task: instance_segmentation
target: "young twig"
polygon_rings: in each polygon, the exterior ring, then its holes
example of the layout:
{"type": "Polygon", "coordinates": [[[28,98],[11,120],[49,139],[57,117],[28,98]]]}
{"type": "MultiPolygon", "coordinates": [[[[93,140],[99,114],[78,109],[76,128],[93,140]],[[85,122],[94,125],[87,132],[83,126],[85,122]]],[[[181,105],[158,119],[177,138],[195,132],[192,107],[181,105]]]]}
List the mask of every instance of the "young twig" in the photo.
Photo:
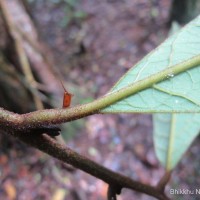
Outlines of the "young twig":
{"type": "Polygon", "coordinates": [[[157,185],[157,189],[161,192],[164,193],[165,189],[165,188],[171,177],[171,173],[173,172],[170,171],[166,171],[164,175],[160,180],[157,185]]]}
{"type": "Polygon", "coordinates": [[[19,132],[11,131],[13,130],[8,131],[9,127],[8,125],[7,133],[12,135],[18,138],[25,143],[34,147],[65,163],[69,164],[91,175],[96,177],[113,186],[117,186],[118,190],[114,189],[116,194],[120,192],[122,188],[127,188],[153,196],[160,200],[168,200],[168,198],[155,187],[135,181],[125,176],[118,173],[114,172],[79,154],[75,152],[69,148],[59,144],[56,140],[45,134],[34,134],[34,132],[22,132],[24,131],[19,132]]]}
{"type": "Polygon", "coordinates": [[[121,192],[122,187],[121,189],[121,187],[114,185],[109,185],[108,188],[107,195],[107,199],[110,200],[117,200],[117,194],[118,196],[121,192]]]}

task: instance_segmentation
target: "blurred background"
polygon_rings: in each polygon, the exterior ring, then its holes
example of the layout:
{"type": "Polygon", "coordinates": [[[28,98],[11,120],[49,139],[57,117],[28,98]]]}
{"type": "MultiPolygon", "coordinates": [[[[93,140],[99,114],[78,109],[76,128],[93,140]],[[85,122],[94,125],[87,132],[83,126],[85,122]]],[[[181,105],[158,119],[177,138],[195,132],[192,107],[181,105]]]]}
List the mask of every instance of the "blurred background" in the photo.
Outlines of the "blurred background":
{"type": "MultiPolygon", "coordinates": [[[[49,0],[0,0],[0,106],[16,113],[23,113],[46,108],[62,108],[63,89],[60,81],[62,81],[68,91],[74,94],[71,106],[89,102],[107,93],[121,76],[146,54],[156,47],[167,37],[172,26],[175,22],[182,26],[198,15],[200,8],[200,3],[196,0],[49,0]]],[[[62,126],[62,140],[67,146],[109,168],[145,183],[156,184],[163,174],[164,170],[157,161],[153,147],[151,115],[137,114],[117,114],[113,115],[94,115],[62,126]]],[[[1,133],[0,138],[0,193],[1,199],[13,200],[17,199],[22,200],[102,200],[106,199],[107,185],[103,182],[70,166],[62,164],[58,161],[39,151],[31,148],[17,140],[1,133]]],[[[199,157],[199,137],[192,146],[176,169],[168,187],[182,187],[190,189],[200,184],[199,157]]],[[[149,200],[154,198],[128,190],[124,189],[118,200],[133,199],[149,200]]],[[[184,197],[179,195],[180,199],[184,197]]]]}

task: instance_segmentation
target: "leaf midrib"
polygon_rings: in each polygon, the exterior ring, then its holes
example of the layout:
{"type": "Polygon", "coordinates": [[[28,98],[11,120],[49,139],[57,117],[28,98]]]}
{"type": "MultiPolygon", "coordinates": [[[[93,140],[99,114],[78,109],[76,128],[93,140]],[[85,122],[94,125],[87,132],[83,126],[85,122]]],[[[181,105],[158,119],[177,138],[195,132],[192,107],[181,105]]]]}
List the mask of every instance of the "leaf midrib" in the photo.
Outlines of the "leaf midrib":
{"type": "MultiPolygon", "coordinates": [[[[105,108],[106,107],[123,99],[134,94],[143,90],[151,87],[155,84],[165,80],[169,78],[169,74],[173,74],[174,76],[173,78],[177,75],[187,70],[191,69],[200,65],[200,55],[197,55],[192,58],[177,64],[166,69],[162,71],[152,75],[146,78],[135,83],[133,83],[127,86],[105,96],[101,99],[97,100],[99,104],[99,109],[105,108]]],[[[107,111],[102,111],[102,113],[105,112],[107,111]]]]}
{"type": "Polygon", "coordinates": [[[176,120],[176,115],[174,114],[173,113],[171,117],[171,121],[170,125],[171,124],[169,136],[168,145],[167,153],[166,164],[166,169],[169,170],[170,170],[172,166],[171,167],[172,163],[172,155],[174,147],[175,130],[176,120]]]}

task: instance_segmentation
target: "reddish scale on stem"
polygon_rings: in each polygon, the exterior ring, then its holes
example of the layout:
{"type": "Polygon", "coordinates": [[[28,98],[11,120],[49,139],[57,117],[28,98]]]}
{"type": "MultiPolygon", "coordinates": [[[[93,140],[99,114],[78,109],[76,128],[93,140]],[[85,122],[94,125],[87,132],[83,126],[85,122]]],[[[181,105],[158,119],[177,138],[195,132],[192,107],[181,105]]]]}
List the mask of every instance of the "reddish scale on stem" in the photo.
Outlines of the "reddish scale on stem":
{"type": "Polygon", "coordinates": [[[72,99],[73,94],[69,93],[64,86],[62,82],[63,81],[60,81],[62,86],[64,90],[63,103],[63,108],[66,108],[70,106],[71,102],[71,97],[72,99]]]}

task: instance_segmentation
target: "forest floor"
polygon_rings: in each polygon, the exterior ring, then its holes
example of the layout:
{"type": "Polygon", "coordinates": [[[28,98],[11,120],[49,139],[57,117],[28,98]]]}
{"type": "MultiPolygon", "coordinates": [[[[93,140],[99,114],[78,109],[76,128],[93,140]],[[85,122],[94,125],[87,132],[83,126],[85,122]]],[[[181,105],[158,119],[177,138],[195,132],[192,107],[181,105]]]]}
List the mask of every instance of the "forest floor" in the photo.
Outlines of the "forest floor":
{"type": "MultiPolygon", "coordinates": [[[[66,84],[68,90],[74,92],[73,104],[78,104],[104,95],[124,73],[145,55],[161,43],[168,36],[168,29],[167,25],[171,1],[165,0],[156,1],[140,0],[111,0],[107,1],[97,0],[82,0],[70,7],[63,1],[50,1],[33,1],[31,9],[41,36],[53,53],[56,64],[66,84]]],[[[153,145],[152,126],[152,115],[140,114],[122,114],[110,115],[97,115],[88,117],[83,121],[70,125],[62,133],[64,138],[68,138],[67,145],[78,152],[113,170],[145,183],[154,184],[162,177],[164,171],[156,159],[153,145]]],[[[5,143],[12,146],[10,151],[0,155],[0,166],[3,178],[0,194],[3,199],[36,200],[102,200],[106,200],[107,184],[81,171],[67,168],[59,162],[40,152],[33,149],[29,149],[21,143],[13,145],[5,143]]],[[[199,147],[197,139],[174,172],[168,188],[178,188],[191,189],[200,183],[199,174],[199,147]]],[[[118,199],[123,200],[135,199],[150,200],[154,198],[124,189],[118,199]]],[[[180,195],[180,199],[184,198],[180,195]]]]}

